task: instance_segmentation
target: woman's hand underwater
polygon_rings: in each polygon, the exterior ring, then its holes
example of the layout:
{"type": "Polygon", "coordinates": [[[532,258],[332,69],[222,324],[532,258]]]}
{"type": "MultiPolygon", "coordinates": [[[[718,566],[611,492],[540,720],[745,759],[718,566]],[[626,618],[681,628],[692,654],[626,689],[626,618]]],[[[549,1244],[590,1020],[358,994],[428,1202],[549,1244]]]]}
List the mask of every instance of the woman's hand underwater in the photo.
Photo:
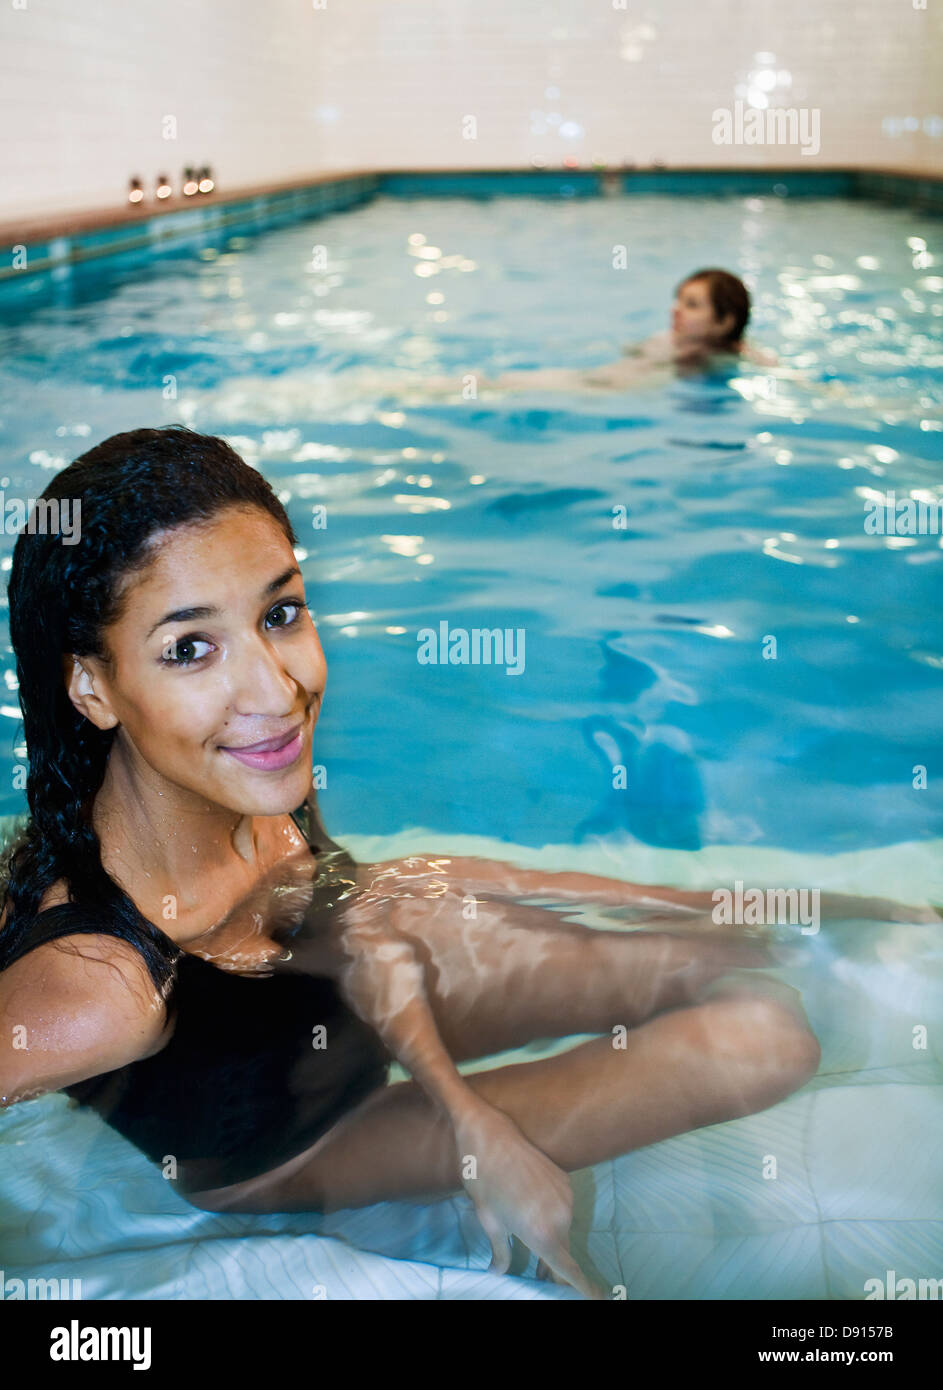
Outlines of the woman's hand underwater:
{"type": "Polygon", "coordinates": [[[508,1116],[478,1098],[453,1125],[464,1189],[473,1201],[478,1218],[492,1246],[491,1272],[507,1273],[512,1255],[510,1237],[516,1234],[539,1259],[552,1281],[570,1285],[592,1300],[606,1299],[606,1294],[586,1277],[569,1250],[569,1235],[573,1214],[573,1194],[568,1175],[534,1146],[508,1116]]]}

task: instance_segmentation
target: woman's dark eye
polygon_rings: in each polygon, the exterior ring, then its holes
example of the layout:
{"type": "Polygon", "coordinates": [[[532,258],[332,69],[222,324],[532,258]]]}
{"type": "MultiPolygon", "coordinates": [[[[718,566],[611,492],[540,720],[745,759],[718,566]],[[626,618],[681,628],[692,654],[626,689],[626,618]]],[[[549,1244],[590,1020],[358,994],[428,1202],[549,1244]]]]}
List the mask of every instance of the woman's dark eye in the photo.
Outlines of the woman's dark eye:
{"type": "Polygon", "coordinates": [[[200,645],[209,647],[213,645],[204,639],[196,637],[184,637],[178,641],[168,643],[165,647],[161,659],[162,664],[169,666],[187,666],[203,660],[206,654],[194,657],[185,655],[186,651],[200,645]]]}
{"type": "Polygon", "coordinates": [[[288,626],[297,621],[302,609],[307,608],[307,604],[292,600],[286,600],[275,606],[269,613],[269,618],[273,613],[277,613],[285,609],[297,609],[296,616],[285,622],[274,624],[277,626],[288,626]]]}

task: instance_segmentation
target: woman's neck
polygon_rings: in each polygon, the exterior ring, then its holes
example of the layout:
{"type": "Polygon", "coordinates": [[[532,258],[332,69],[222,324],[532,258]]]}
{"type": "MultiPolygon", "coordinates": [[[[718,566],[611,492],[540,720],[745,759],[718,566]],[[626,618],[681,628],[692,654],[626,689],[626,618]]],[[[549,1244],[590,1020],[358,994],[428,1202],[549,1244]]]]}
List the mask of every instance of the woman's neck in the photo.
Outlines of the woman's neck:
{"type": "Polygon", "coordinates": [[[170,897],[178,913],[212,914],[218,904],[251,887],[266,867],[262,833],[267,820],[228,809],[171,784],[125,749],[116,739],[93,810],[93,824],[101,846],[103,866],[148,916],[170,897]]]}

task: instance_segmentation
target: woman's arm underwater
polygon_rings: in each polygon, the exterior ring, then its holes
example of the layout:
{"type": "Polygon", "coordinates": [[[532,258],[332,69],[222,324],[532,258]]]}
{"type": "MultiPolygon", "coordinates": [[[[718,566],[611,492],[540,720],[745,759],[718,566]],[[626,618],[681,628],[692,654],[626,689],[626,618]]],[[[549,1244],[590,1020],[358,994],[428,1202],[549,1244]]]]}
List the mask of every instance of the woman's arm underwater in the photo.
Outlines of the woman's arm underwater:
{"type": "MultiPolygon", "coordinates": [[[[654,915],[663,911],[701,915],[711,913],[723,893],[735,893],[735,884],[723,884],[714,889],[683,889],[662,885],[649,885],[577,871],[522,868],[506,861],[474,857],[432,855],[414,856],[373,867],[384,868],[406,865],[418,885],[421,875],[433,880],[447,873],[451,885],[467,893],[481,892],[506,899],[529,899],[602,906],[651,908],[654,915]]],[[[820,915],[829,919],[927,923],[941,920],[933,906],[902,904],[893,900],[820,890],[820,915]]],[[[794,883],[793,887],[813,887],[794,883]]]]}

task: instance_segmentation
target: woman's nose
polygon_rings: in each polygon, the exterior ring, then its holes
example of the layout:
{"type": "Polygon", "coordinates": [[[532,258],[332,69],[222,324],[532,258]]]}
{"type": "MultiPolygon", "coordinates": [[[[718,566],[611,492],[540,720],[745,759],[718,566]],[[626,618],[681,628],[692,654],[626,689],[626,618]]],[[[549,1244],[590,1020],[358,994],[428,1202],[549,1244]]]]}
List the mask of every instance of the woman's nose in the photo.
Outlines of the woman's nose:
{"type": "Polygon", "coordinates": [[[233,692],[237,706],[245,713],[283,715],[290,714],[297,708],[300,683],[286,667],[281,655],[268,640],[261,637],[252,643],[237,657],[233,692]]]}

